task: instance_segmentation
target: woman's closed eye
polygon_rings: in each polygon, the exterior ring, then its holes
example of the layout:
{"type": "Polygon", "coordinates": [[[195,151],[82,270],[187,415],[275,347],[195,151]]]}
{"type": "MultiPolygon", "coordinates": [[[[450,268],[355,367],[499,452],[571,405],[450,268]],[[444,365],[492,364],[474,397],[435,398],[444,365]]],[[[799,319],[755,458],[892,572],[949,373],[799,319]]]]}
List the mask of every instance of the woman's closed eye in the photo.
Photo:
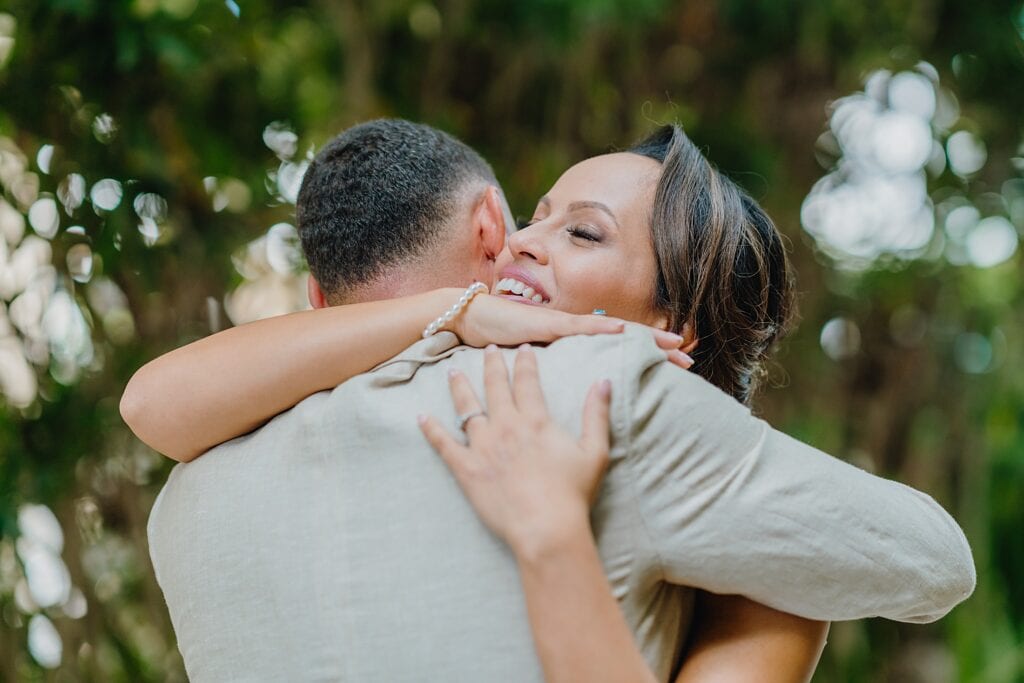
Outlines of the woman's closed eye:
{"type": "Polygon", "coordinates": [[[601,242],[601,235],[595,230],[589,226],[583,225],[572,225],[567,227],[567,232],[573,237],[583,240],[597,243],[601,242]]]}

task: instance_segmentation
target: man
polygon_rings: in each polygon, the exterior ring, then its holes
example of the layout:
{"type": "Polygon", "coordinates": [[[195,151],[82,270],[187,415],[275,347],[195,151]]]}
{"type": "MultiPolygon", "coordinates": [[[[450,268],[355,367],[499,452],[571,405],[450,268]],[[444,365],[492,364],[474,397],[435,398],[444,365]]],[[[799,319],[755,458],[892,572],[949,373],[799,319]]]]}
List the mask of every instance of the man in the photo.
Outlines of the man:
{"type": "MultiPolygon", "coordinates": [[[[191,680],[541,681],[514,561],[507,549],[483,528],[445,467],[422,438],[414,417],[425,410],[455,422],[447,397],[447,370],[457,367],[479,383],[482,351],[458,347],[454,334],[442,333],[417,344],[372,371],[310,398],[253,432],[174,470],[150,517],[151,551],[191,680]]],[[[661,680],[669,677],[687,630],[693,586],[740,595],[813,619],[848,619],[878,615],[918,622],[938,618],[974,589],[970,551],[956,525],[929,497],[854,469],[767,428],[731,399],[695,376],[669,367],[646,333],[633,327],[621,335],[567,338],[537,352],[551,413],[563,424],[575,426],[584,393],[600,372],[611,373],[616,392],[611,466],[593,513],[594,531],[613,589],[648,661],[661,680]]],[[[489,265],[503,243],[508,214],[489,166],[467,146],[436,130],[402,121],[375,121],[346,131],[322,150],[304,178],[298,209],[299,230],[312,274],[310,300],[317,306],[368,301],[490,278],[489,265]]]]}

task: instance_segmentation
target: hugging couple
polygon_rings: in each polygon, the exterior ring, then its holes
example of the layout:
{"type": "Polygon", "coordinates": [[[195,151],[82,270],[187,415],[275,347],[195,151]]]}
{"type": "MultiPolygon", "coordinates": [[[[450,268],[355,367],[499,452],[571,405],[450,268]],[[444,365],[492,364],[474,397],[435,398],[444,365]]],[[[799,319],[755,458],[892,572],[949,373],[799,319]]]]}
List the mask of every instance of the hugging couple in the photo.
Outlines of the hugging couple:
{"type": "Polygon", "coordinates": [[[975,576],[970,549],[957,523],[926,494],[862,471],[775,430],[748,410],[763,364],[786,327],[792,304],[792,278],[780,233],[755,200],[713,167],[678,126],[664,126],[628,150],[587,159],[568,169],[538,202],[531,221],[517,232],[491,167],[467,145],[431,127],[397,119],[355,125],[328,143],[308,168],[297,202],[298,230],[311,273],[307,290],[313,309],[228,329],[169,353],[141,368],[126,387],[121,414],[141,440],[182,464],[174,468],[150,515],[150,551],[191,681],[210,681],[573,681],[806,681],[819,659],[829,621],[879,616],[912,623],[937,620],[973,592],[975,576]]]}

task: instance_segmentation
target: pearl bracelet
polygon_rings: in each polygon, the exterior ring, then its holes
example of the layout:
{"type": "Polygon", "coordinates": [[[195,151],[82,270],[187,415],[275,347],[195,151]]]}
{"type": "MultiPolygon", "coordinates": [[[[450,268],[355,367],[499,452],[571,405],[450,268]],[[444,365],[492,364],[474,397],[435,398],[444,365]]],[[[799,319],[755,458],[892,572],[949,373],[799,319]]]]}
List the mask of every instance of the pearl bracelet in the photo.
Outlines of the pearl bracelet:
{"type": "Polygon", "coordinates": [[[456,303],[439,317],[430,323],[423,331],[422,336],[425,339],[435,334],[442,329],[443,326],[450,322],[462,312],[476,295],[482,292],[487,292],[488,286],[481,282],[474,282],[462,295],[456,303]]]}

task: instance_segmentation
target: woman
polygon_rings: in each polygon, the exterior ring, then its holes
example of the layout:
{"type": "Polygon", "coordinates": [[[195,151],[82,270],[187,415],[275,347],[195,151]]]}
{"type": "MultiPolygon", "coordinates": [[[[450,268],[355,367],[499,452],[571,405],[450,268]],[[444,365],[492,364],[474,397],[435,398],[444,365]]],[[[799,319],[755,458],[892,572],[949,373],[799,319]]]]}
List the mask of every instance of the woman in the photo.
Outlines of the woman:
{"type": "MultiPolygon", "coordinates": [[[[753,201],[712,169],[678,127],[666,127],[630,152],[591,159],[570,169],[540,203],[531,226],[510,238],[494,293],[529,305],[517,306],[494,297],[477,297],[451,327],[465,343],[547,341],[564,334],[616,331],[616,321],[559,315],[549,309],[582,314],[596,309],[663,330],[658,336],[672,360],[687,366],[686,351],[696,356],[695,370],[742,401],[749,400],[760,364],[783,328],[788,314],[789,284],[785,254],[775,228],[753,201]]],[[[312,393],[332,387],[390,357],[415,340],[420,330],[461,292],[442,291],[401,299],[297,314],[229,330],[159,358],[133,377],[122,404],[126,420],[141,439],[177,459],[187,460],[215,444],[248,431],[312,393]],[[246,368],[244,358],[249,349],[273,349],[288,367],[271,381],[255,362],[246,368]],[[159,412],[146,409],[147,396],[178,397],[178,404],[161,401],[159,412]],[[337,350],[326,367],[318,350],[326,346],[337,350]]],[[[616,673],[619,680],[647,680],[653,676],[634,645],[605,581],[588,528],[575,523],[563,528],[559,510],[583,510],[599,479],[600,467],[581,486],[551,486],[564,494],[563,505],[548,500],[553,529],[573,528],[576,553],[532,555],[529,546],[503,534],[521,562],[531,619],[545,670],[551,680],[596,680],[616,673]],[[571,577],[581,589],[589,619],[566,631],[564,618],[585,613],[553,608],[564,593],[544,577],[571,577]],[[583,658],[574,643],[600,644],[583,658]],[[550,647],[559,634],[575,636],[561,646],[550,647]]],[[[708,619],[683,668],[680,680],[693,680],[707,671],[732,672],[737,680],[800,680],[808,676],[819,651],[824,627],[730,598],[708,598],[704,603],[708,619]],[[729,650],[738,640],[722,640],[721,632],[755,634],[764,658],[751,670],[729,650]],[[771,614],[771,628],[764,628],[764,614],[771,614]]],[[[608,392],[595,394],[588,405],[593,434],[601,432],[601,404],[608,392]]],[[[550,427],[542,448],[556,450],[567,447],[562,434],[550,427]]],[[[433,444],[444,446],[443,436],[426,423],[433,444]]],[[[476,502],[474,491],[460,478],[471,501],[476,502]]],[[[556,482],[562,480],[556,468],[548,473],[556,482]]],[[[744,653],[759,652],[747,643],[744,653]]]]}

